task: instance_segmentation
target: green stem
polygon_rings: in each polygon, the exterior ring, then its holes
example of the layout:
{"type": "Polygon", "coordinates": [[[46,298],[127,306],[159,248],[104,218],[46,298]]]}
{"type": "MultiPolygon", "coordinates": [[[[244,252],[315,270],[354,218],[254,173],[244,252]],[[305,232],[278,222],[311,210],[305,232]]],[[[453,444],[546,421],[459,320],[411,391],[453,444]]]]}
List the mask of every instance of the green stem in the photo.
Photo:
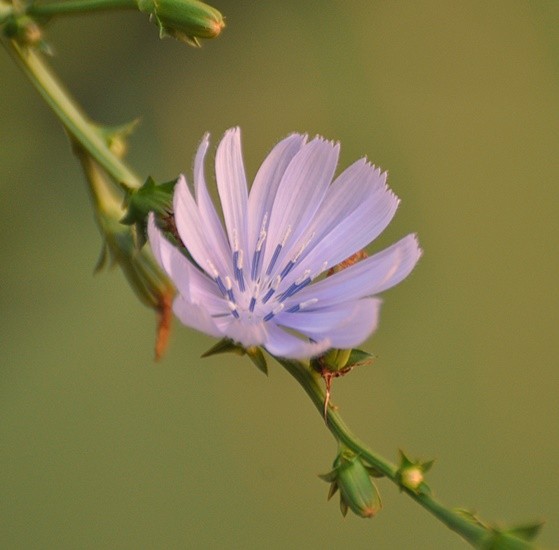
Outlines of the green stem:
{"type": "Polygon", "coordinates": [[[81,110],[51,72],[39,54],[29,47],[22,46],[13,40],[9,41],[2,41],[5,47],[62,123],[71,136],[82,145],[115,181],[130,189],[141,187],[141,181],[135,173],[111,151],[101,133],[81,110]]]}
{"type": "MultiPolygon", "coordinates": [[[[398,468],[393,464],[376,454],[354,435],[353,435],[340,416],[333,408],[329,407],[327,411],[327,426],[337,440],[363,458],[373,467],[397,485],[402,490],[449,528],[461,536],[475,548],[486,548],[488,543],[493,540],[494,533],[484,527],[469,520],[426,494],[416,494],[400,485],[397,474],[398,468]]],[[[301,362],[275,357],[278,362],[298,381],[322,416],[324,412],[325,393],[322,386],[320,375],[301,362]]],[[[526,550],[536,548],[529,543],[514,536],[504,533],[499,535],[498,544],[490,547],[502,550],[526,550]]]]}
{"type": "Polygon", "coordinates": [[[136,0],[68,0],[70,1],[57,2],[46,4],[32,4],[25,12],[30,16],[40,18],[50,18],[55,16],[80,14],[88,12],[109,10],[118,9],[138,9],[138,5],[136,0]]]}

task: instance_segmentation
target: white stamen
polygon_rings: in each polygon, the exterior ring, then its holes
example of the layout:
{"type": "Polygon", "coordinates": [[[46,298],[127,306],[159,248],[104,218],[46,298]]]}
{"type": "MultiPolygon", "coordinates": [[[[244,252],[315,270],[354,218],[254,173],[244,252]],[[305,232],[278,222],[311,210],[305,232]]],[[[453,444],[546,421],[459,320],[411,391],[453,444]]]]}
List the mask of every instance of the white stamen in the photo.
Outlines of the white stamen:
{"type": "Polygon", "coordinates": [[[315,235],[314,231],[308,238],[306,241],[304,241],[295,256],[291,261],[294,263],[298,261],[303,252],[308,246],[309,244],[313,239],[315,235]]]}
{"type": "Polygon", "coordinates": [[[284,236],[281,242],[280,243],[283,249],[292,232],[292,227],[290,224],[286,229],[284,236]]]}
{"type": "Polygon", "coordinates": [[[208,257],[206,260],[206,261],[212,276],[213,276],[214,279],[219,277],[219,273],[216,267],[213,263],[208,257]]]}
{"type": "Polygon", "coordinates": [[[310,275],[311,271],[308,269],[307,268],[299,278],[295,280],[294,284],[298,286],[299,285],[303,283],[310,275]]]}
{"type": "Polygon", "coordinates": [[[275,292],[278,288],[281,282],[281,278],[280,275],[277,275],[272,282],[270,286],[270,290],[271,288],[275,292]]]}
{"type": "Polygon", "coordinates": [[[237,254],[237,259],[236,266],[239,271],[241,271],[243,268],[243,250],[239,250],[237,254]]]}
{"type": "Polygon", "coordinates": [[[310,299],[300,303],[299,306],[300,309],[304,309],[317,303],[319,299],[315,298],[311,298],[313,299],[310,299]]]}
{"type": "Polygon", "coordinates": [[[233,252],[235,252],[239,251],[239,246],[237,229],[235,227],[232,231],[232,246],[233,252]]]}
{"type": "Polygon", "coordinates": [[[264,215],[260,231],[258,240],[256,246],[256,251],[260,251],[266,238],[267,234],[266,228],[268,217],[268,213],[267,211],[264,215]]]}
{"type": "Polygon", "coordinates": [[[227,291],[229,291],[231,290],[233,285],[232,284],[231,278],[228,276],[226,276],[224,280],[224,285],[227,291]]]}

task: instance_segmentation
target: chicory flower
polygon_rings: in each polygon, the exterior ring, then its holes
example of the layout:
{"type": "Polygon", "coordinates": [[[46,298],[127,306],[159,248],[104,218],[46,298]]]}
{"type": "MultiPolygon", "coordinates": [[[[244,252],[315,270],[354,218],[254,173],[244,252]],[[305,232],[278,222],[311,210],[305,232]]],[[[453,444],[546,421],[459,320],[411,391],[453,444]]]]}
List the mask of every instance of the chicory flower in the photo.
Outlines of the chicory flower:
{"type": "Polygon", "coordinates": [[[410,273],[421,254],[415,235],[409,235],[385,250],[326,277],[325,272],[362,249],[383,231],[395,213],[399,200],[386,185],[386,174],[362,158],[334,178],[340,145],[318,137],[309,141],[305,135],[293,134],[279,142],[267,156],[257,173],[249,194],[241,151],[240,130],[235,128],[226,132],[217,149],[215,161],[215,174],[224,221],[223,225],[209,194],[204,174],[204,160],[209,144],[208,134],[201,141],[194,163],[194,190],[190,189],[184,177],[180,176],[174,192],[174,217],[177,230],[190,259],[164,237],[151,214],[148,225],[148,237],[156,259],[174,283],[178,291],[173,306],[176,316],[186,325],[213,336],[230,339],[246,348],[262,346],[273,355],[289,358],[305,358],[317,355],[331,348],[351,348],[362,343],[377,327],[381,301],[376,294],[398,283],[410,273]]]}

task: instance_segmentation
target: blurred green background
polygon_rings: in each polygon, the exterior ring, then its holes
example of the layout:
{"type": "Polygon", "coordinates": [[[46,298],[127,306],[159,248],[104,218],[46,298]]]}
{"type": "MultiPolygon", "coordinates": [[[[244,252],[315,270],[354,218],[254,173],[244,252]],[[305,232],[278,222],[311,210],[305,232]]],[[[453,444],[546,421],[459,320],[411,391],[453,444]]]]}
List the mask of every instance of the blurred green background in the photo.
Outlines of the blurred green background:
{"type": "MultiPolygon", "coordinates": [[[[172,40],[159,41],[156,29],[139,13],[117,13],[56,21],[47,31],[56,54],[52,64],[92,118],[115,125],[141,115],[143,123],[132,138],[129,160],[139,174],[165,181],[190,170],[195,149],[204,131],[212,132],[214,142],[232,125],[242,126],[247,168],[251,176],[275,141],[293,131],[321,134],[342,143],[341,167],[364,155],[390,172],[389,183],[403,201],[395,220],[373,248],[378,249],[415,230],[426,253],[411,278],[386,294],[380,331],[362,347],[378,355],[376,365],[335,382],[333,399],[354,431],[380,453],[395,461],[400,447],[412,455],[438,460],[429,478],[437,496],[447,504],[477,509],[484,518],[514,522],[540,518],[548,520],[540,540],[549,549],[559,542],[559,373],[558,211],[559,201],[559,5],[556,1],[444,2],[299,1],[257,2],[215,0],[228,22],[223,35],[197,51],[172,40]]],[[[337,448],[309,401],[285,372],[273,364],[268,380],[241,357],[198,359],[213,341],[175,324],[168,356],[158,365],[153,363],[154,315],[138,303],[118,270],[93,277],[92,271],[101,245],[80,169],[56,120],[4,51],[0,55],[1,148],[0,379],[0,545],[4,548],[295,548],[460,549],[467,545],[387,482],[379,482],[386,508],[372,521],[340,516],[337,502],[326,502],[327,485],[316,476],[329,470],[337,448]]]]}

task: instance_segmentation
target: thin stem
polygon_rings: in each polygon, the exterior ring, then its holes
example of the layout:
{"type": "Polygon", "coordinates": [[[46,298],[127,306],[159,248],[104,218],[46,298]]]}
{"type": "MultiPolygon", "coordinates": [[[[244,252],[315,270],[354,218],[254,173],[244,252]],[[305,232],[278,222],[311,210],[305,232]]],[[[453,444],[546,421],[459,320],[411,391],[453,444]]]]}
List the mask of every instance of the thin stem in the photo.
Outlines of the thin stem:
{"type": "Polygon", "coordinates": [[[91,155],[107,172],[115,181],[131,189],[140,187],[141,182],[137,175],[111,151],[101,133],[81,110],[51,72],[39,54],[31,48],[22,46],[13,41],[2,41],[8,51],[68,131],[91,155]]]}
{"type": "MultiPolygon", "coordinates": [[[[330,407],[327,411],[327,426],[338,442],[342,443],[364,459],[379,472],[383,474],[449,528],[461,536],[475,548],[482,548],[493,537],[494,533],[483,526],[469,520],[426,494],[416,494],[401,486],[398,479],[396,466],[375,453],[369,448],[352,433],[343,421],[339,413],[330,407]]],[[[321,382],[320,376],[312,370],[309,366],[297,361],[276,357],[274,358],[298,381],[312,401],[319,413],[323,416],[325,395],[321,382]]],[[[494,547],[504,550],[524,550],[536,548],[529,543],[514,536],[504,533],[499,535],[499,546],[494,547]]]]}
{"type": "Polygon", "coordinates": [[[80,14],[88,12],[109,10],[118,9],[138,9],[138,5],[136,0],[68,0],[70,1],[57,2],[46,4],[32,4],[25,12],[32,17],[45,18],[50,18],[54,16],[80,14]]]}

